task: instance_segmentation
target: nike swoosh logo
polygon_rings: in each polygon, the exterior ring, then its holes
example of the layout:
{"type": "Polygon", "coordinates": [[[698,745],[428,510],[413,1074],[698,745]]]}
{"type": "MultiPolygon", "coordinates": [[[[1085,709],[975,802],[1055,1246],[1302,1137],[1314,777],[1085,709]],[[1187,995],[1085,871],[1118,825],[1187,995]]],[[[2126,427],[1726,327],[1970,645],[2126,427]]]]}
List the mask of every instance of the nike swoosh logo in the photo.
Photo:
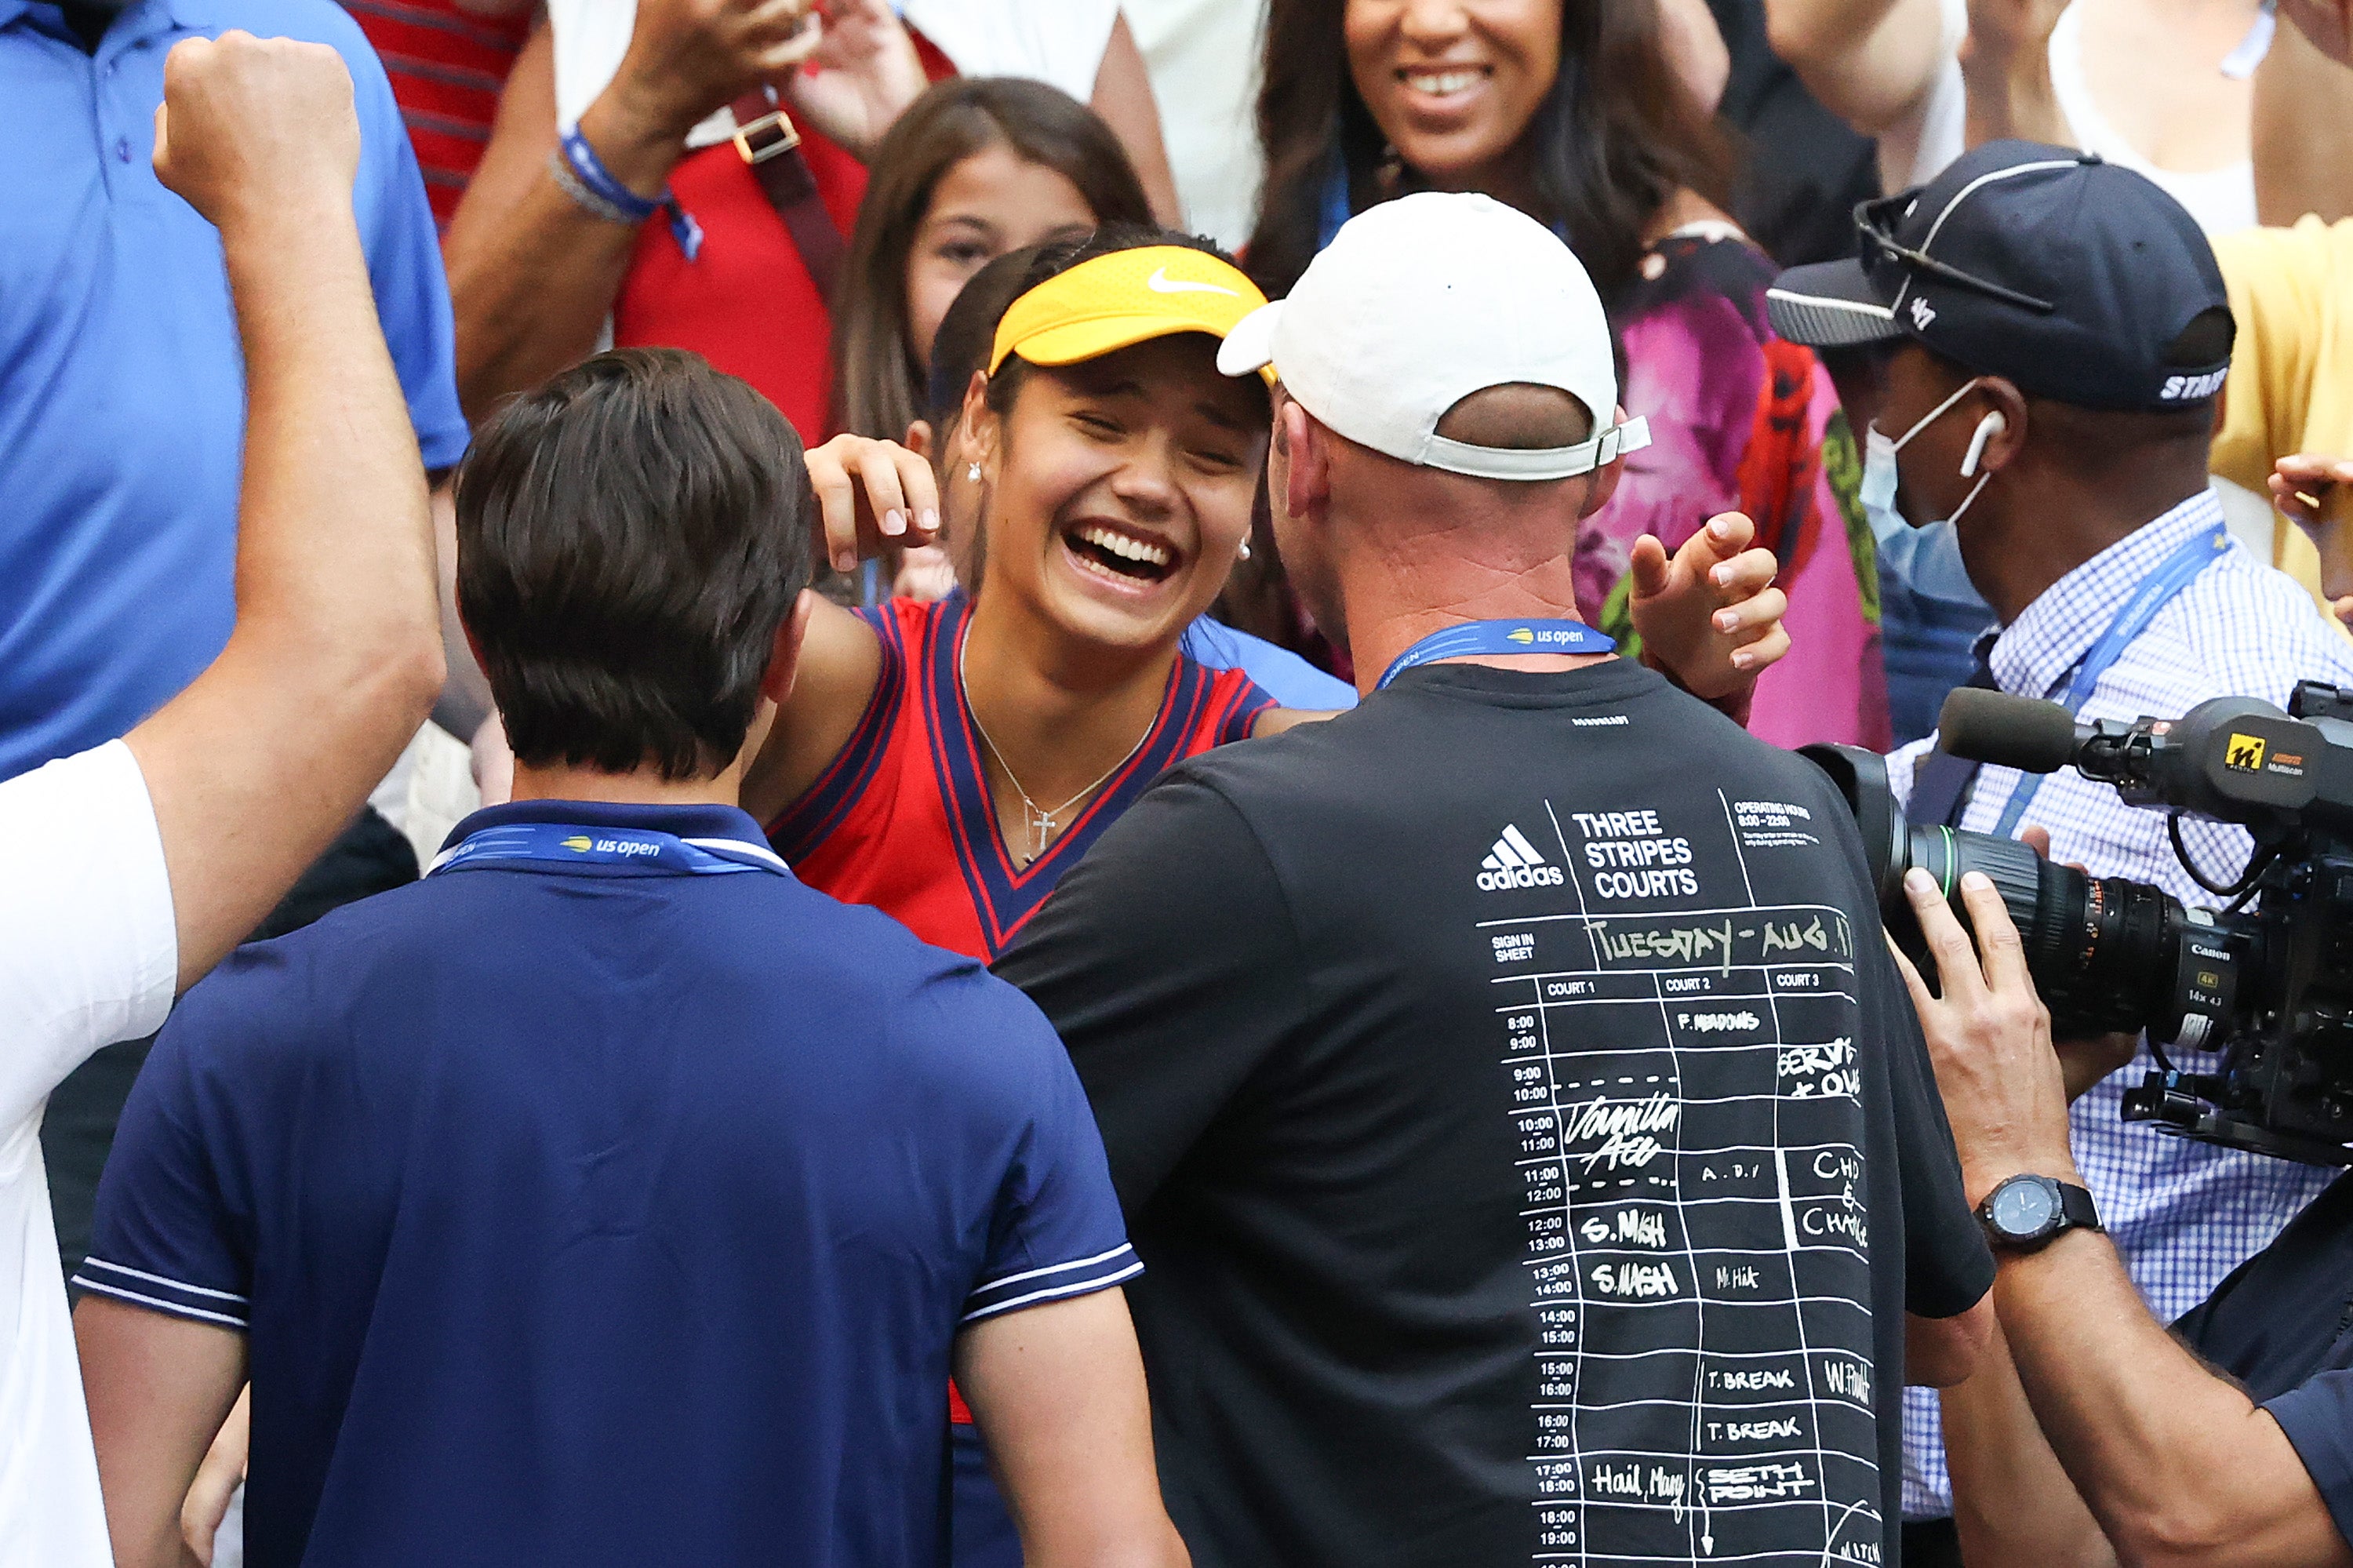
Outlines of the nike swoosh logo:
{"type": "Polygon", "coordinates": [[[1156,269],[1146,280],[1146,287],[1154,291],[1164,293],[1200,292],[1219,294],[1230,297],[1240,297],[1236,291],[1218,285],[1202,282],[1168,279],[1164,267],[1156,269]]]}

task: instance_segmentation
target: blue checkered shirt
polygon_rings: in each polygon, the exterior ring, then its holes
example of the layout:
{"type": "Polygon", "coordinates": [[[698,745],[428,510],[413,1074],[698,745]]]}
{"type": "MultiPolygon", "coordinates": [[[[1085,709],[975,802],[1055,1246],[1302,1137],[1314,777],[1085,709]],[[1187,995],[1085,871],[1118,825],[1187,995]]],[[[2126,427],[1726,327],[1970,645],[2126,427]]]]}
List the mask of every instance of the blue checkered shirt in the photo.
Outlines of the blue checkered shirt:
{"type": "MultiPolygon", "coordinates": [[[[2170,1322],[2203,1298],[2234,1266],[2262,1248],[2337,1172],[2170,1138],[2120,1120],[2121,1094],[2155,1065],[2145,1041],[2135,1061],[2086,1093],[2070,1112],[2074,1157],[2127,1269],[2158,1319],[2170,1322]]],[[[2306,591],[2235,541],[2165,607],[2102,677],[2078,715],[2086,720],[2177,716],[2206,698],[2247,695],[2284,706],[2300,678],[2353,685],[2353,647],[2322,619],[2306,591]]],[[[2061,577],[1993,639],[1989,662],[2000,691],[2054,700],[2137,586],[2186,540],[2223,524],[2220,502],[2208,491],[2177,506],[2061,577]]],[[[2183,872],[2168,842],[2164,813],[2124,806],[2114,789],[2068,769],[2043,779],[2022,820],[2049,829],[2052,859],[2157,885],[2191,906],[2216,903],[2183,872]]],[[[1935,1517],[1951,1512],[1935,1392],[1913,1387],[1905,1393],[1904,1507],[1908,1517],[1935,1517]]],[[[2182,839],[2210,880],[2236,878],[2253,850],[2249,834],[2236,827],[2185,818],[2182,839]]],[[[1958,825],[1991,832],[2021,774],[1989,766],[1979,770],[1958,825]]],[[[1917,761],[1936,741],[1933,735],[1889,758],[1890,781],[1898,798],[1908,800],[1917,761]]],[[[2177,1059],[2211,1067],[2212,1054],[2174,1052],[2177,1059]]]]}

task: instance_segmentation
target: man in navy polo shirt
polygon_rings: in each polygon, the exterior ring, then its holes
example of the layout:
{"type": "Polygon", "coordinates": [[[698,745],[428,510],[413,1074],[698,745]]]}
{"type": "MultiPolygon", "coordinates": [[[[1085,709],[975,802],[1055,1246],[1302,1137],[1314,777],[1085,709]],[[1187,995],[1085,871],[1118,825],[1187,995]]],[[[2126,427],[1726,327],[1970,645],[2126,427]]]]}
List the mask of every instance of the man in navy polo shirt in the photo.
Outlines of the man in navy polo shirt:
{"type": "Polygon", "coordinates": [[[459,599],[516,753],[515,800],[462,822],[429,877],[234,957],[168,1022],[128,1105],[104,1182],[76,1322],[115,1552],[124,1566],[177,1563],[180,1498],[250,1365],[252,1431],[245,1542],[249,1563],[933,1563],[944,1561],[951,1371],[977,1416],[1034,1566],[1184,1563],[1156,1489],[1141,1364],[1118,1283],[1137,1272],[1096,1130],[1069,1059],[1035,1008],[976,965],[799,885],[734,802],[740,776],[794,678],[816,505],[791,428],[749,387],[674,350],[596,357],[512,406],[482,437],[459,476],[459,599]]]}
{"type": "MultiPolygon", "coordinates": [[[[452,322],[432,217],[409,141],[382,66],[354,22],[330,0],[0,0],[0,779],[128,733],[207,666],[224,647],[234,616],[233,567],[246,408],[243,365],[216,230],[158,180],[150,164],[165,57],[177,40],[235,29],[332,45],[349,68],[362,136],[353,204],[379,315],[428,471],[454,466],[468,440],[454,387],[452,322]]],[[[87,1243],[90,1205],[115,1118],[145,1045],[111,1045],[58,1088],[43,1128],[61,1250],[70,1273],[87,1243]]],[[[414,855],[390,826],[365,810],[334,856],[344,898],[415,876],[414,855]]],[[[297,898],[312,910],[335,895],[314,880],[297,898]]]]}

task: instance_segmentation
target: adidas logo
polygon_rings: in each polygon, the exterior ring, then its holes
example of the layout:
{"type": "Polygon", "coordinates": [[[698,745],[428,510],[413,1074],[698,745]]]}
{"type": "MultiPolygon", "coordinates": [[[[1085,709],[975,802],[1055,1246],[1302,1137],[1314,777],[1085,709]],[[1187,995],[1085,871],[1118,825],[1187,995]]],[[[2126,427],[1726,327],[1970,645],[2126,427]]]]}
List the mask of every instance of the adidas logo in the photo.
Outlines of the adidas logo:
{"type": "Polygon", "coordinates": [[[1565,880],[1562,870],[1549,863],[1515,825],[1507,825],[1484,859],[1475,883],[1481,890],[1493,891],[1545,885],[1561,886],[1565,880]]]}

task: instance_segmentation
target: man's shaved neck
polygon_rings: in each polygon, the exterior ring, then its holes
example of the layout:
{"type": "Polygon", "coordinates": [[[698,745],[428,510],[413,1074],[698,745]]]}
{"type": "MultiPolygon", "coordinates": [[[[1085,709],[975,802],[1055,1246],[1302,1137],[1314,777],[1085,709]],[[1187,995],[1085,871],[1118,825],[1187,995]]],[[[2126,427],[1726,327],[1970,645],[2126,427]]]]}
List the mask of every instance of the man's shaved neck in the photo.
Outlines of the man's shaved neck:
{"type": "MultiPolygon", "coordinates": [[[[1326,433],[1333,445],[1329,524],[1338,547],[1335,574],[1360,688],[1366,688],[1398,653],[1426,635],[1468,620],[1578,618],[1572,568],[1578,522],[1594,481],[1590,476],[1555,481],[1518,482],[1476,478],[1401,462],[1326,433]]],[[[1509,386],[1488,389],[1455,406],[1437,428],[1447,439],[1517,450],[1570,445],[1589,438],[1594,421],[1573,397],[1548,387],[1509,386]]],[[[1515,669],[1558,670],[1592,662],[1592,657],[1514,656],[1491,661],[1515,669]]]]}
{"type": "Polygon", "coordinates": [[[1507,450],[1545,450],[1573,445],[1588,440],[1593,433],[1594,418],[1577,399],[1559,388],[1532,384],[1514,383],[1497,386],[1469,395],[1453,405],[1434,428],[1440,437],[1462,443],[1507,450]]]}

